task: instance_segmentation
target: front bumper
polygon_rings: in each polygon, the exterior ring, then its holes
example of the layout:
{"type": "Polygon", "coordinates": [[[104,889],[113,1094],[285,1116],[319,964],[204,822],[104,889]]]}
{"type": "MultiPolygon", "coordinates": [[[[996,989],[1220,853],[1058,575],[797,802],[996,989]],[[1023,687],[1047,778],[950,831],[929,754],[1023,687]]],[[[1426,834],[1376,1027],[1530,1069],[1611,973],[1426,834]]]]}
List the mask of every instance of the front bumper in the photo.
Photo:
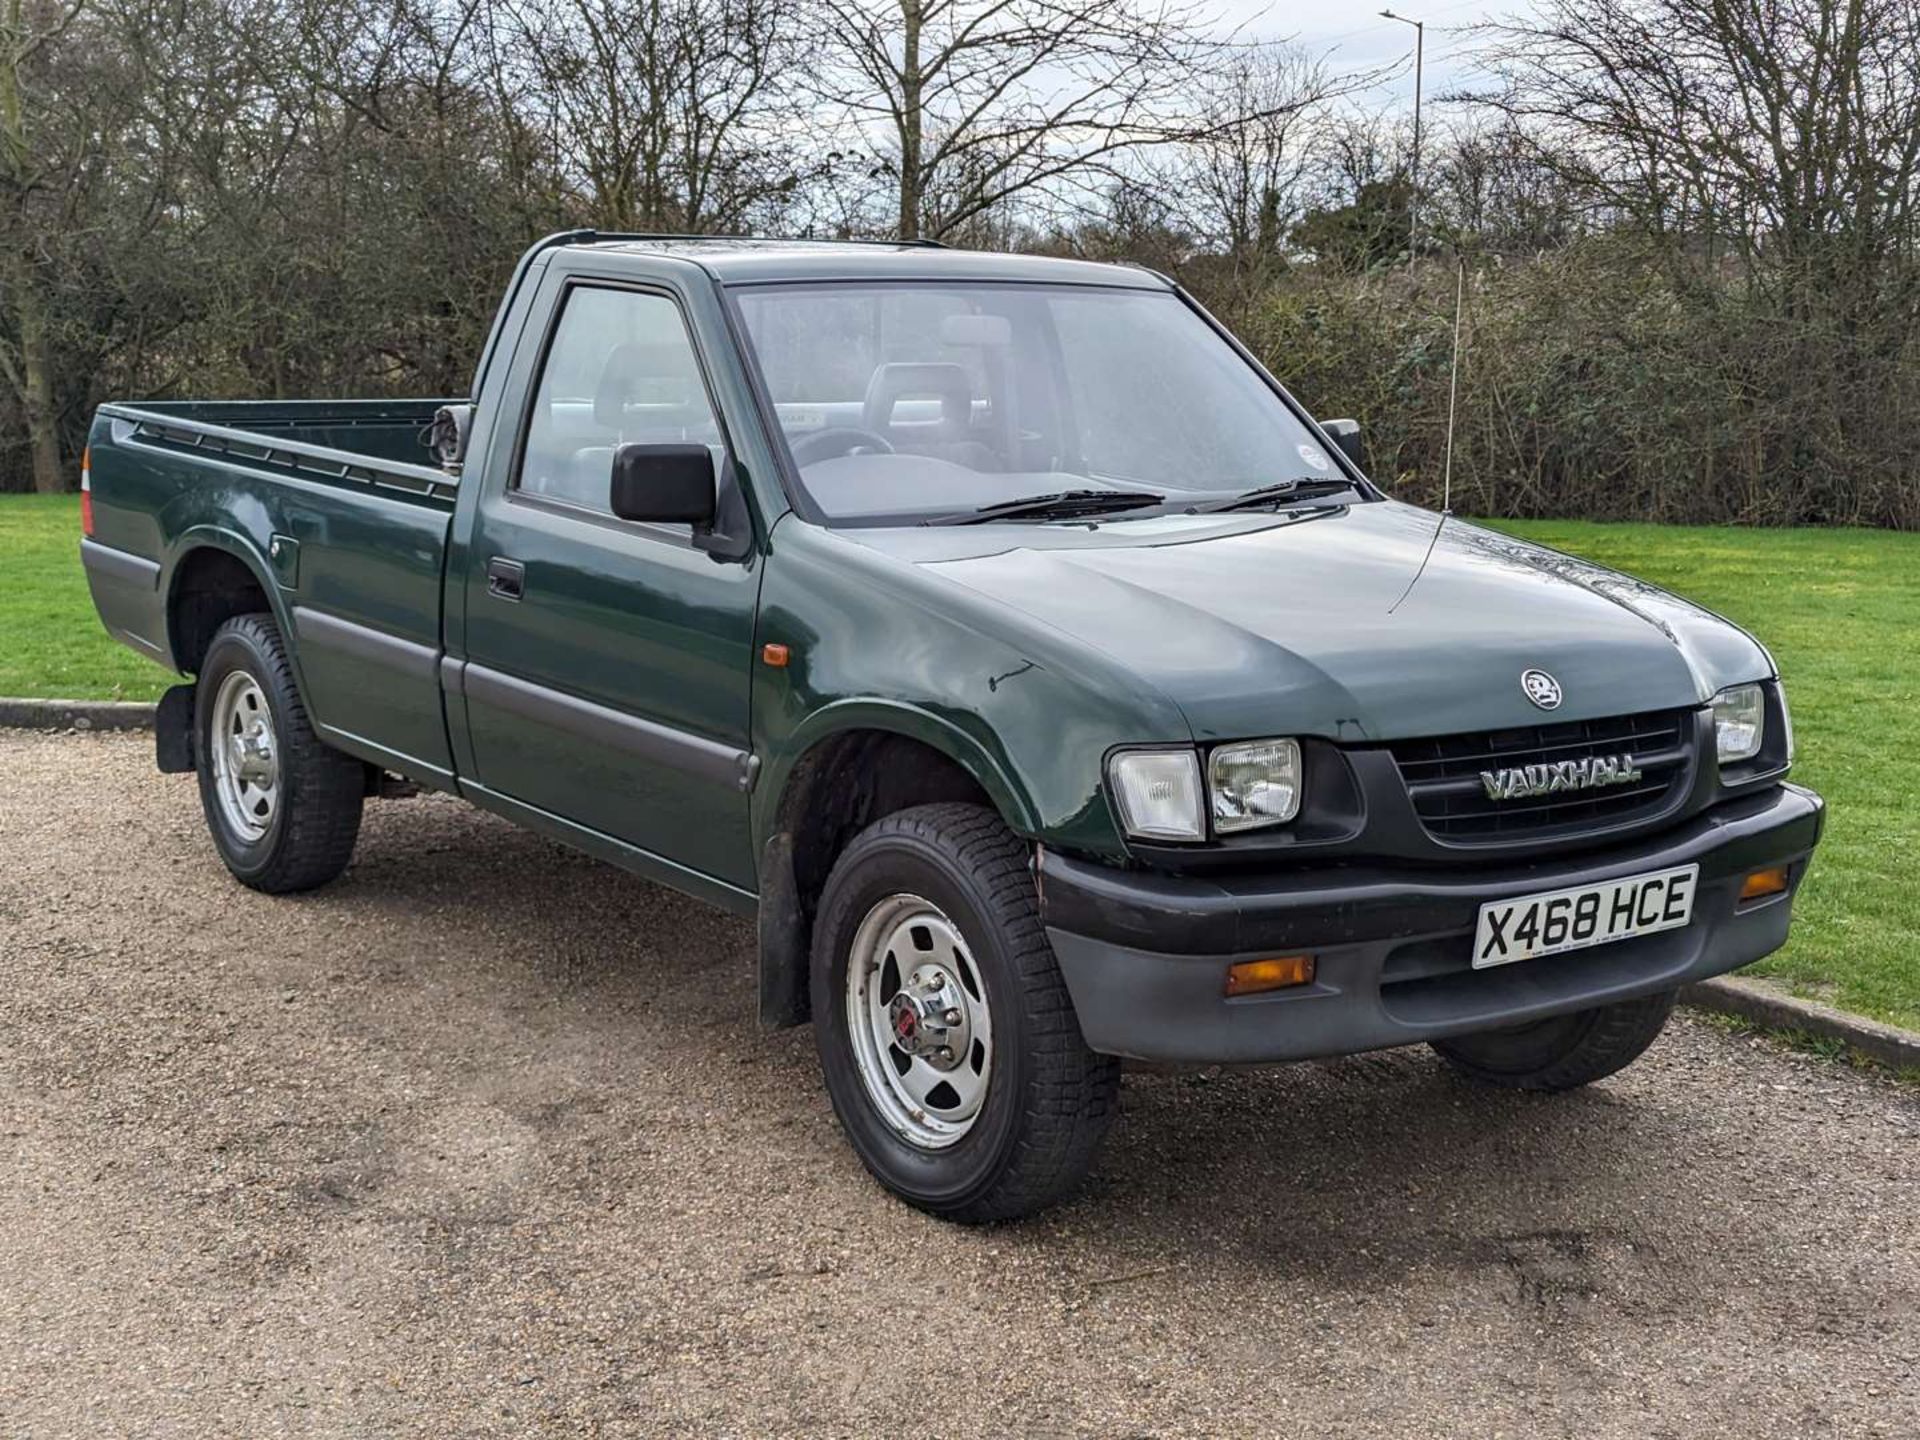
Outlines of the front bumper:
{"type": "Polygon", "coordinates": [[[1506,1026],[1669,989],[1751,963],[1785,942],[1792,903],[1823,826],[1824,803],[1810,790],[1790,784],[1724,803],[1669,832],[1605,850],[1541,861],[1446,869],[1339,864],[1261,874],[1199,877],[1124,870],[1042,850],[1039,867],[1042,915],[1089,1044],[1097,1051],[1156,1061],[1253,1063],[1355,1053],[1506,1026]],[[1471,969],[1471,938],[1482,903],[1603,881],[1691,863],[1700,867],[1693,922],[1682,928],[1486,970],[1471,969]],[[1228,1000],[1223,993],[1227,966],[1239,960],[1298,953],[1316,956],[1316,979],[1297,988],[1228,1000]],[[1741,905],[1740,883],[1753,869],[1787,865],[1791,887],[1783,894],[1741,905]]]}

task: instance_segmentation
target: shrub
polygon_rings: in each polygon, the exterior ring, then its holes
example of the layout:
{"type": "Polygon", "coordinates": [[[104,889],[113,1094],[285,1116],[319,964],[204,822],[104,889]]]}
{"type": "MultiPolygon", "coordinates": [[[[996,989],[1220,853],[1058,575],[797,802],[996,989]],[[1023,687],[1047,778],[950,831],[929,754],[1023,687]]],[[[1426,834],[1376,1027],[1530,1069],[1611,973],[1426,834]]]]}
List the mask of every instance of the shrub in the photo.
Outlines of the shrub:
{"type": "MultiPolygon", "coordinates": [[[[1485,514],[1647,519],[1679,523],[1842,524],[1920,528],[1920,358],[1892,315],[1883,333],[1850,332],[1818,317],[1784,321],[1763,297],[1733,281],[1689,282],[1631,241],[1599,237],[1524,263],[1473,262],[1467,276],[1453,472],[1453,507],[1485,514]]],[[[1456,273],[1442,261],[1352,275],[1297,266],[1227,317],[1280,378],[1319,416],[1353,415],[1364,423],[1371,474],[1407,499],[1438,505],[1445,459],[1456,273]]]]}

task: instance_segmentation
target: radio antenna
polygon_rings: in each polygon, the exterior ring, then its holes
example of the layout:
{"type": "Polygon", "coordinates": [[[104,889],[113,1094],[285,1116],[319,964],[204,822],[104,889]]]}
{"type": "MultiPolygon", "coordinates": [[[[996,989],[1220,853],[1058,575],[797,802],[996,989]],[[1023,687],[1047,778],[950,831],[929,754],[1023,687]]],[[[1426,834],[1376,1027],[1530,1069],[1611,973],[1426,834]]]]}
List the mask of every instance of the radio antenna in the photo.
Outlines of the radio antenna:
{"type": "Polygon", "coordinates": [[[1465,265],[1462,257],[1458,262],[1456,293],[1456,309],[1453,340],[1449,398],[1448,420],[1445,441],[1443,477],[1443,516],[1451,515],[1451,468],[1454,443],[1458,386],[1461,352],[1465,265]]]}
{"type": "Polygon", "coordinates": [[[1457,261],[1456,300],[1449,391],[1448,419],[1444,450],[1442,509],[1420,564],[1405,588],[1386,612],[1391,616],[1408,597],[1424,574],[1444,527],[1451,516],[1451,469],[1457,408],[1457,399],[1463,328],[1465,263],[1463,257],[1457,261]]]}

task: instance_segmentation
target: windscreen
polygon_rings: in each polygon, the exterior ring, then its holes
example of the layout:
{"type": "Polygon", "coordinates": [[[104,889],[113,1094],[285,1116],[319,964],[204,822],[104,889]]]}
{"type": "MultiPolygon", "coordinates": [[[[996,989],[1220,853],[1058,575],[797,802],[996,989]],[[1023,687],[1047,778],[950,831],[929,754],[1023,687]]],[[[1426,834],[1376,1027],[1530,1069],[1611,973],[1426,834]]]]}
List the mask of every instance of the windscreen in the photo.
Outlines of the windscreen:
{"type": "Polygon", "coordinates": [[[1310,430],[1228,342],[1172,292],[1077,286],[915,283],[754,286],[735,292],[767,388],[807,493],[829,519],[857,523],[913,523],[1058,491],[1143,491],[1165,496],[1170,504],[1299,480],[1339,480],[1341,474],[1310,430]]]}

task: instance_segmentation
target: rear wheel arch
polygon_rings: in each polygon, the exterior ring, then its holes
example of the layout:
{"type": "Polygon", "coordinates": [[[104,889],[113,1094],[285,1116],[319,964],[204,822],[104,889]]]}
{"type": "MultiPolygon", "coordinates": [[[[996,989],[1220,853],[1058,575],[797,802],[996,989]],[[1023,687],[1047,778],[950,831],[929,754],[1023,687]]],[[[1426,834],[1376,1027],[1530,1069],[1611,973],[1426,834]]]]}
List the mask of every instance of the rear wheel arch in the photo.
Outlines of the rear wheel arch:
{"type": "Polygon", "coordinates": [[[763,1024],[777,1028],[805,1023],[810,1017],[808,979],[814,916],[834,862],[856,835],[880,818],[920,805],[955,800],[991,809],[1016,831],[1023,829],[1024,807],[1008,800],[1010,788],[994,766],[950,739],[940,744],[925,729],[916,734],[867,720],[817,737],[784,773],[766,830],[759,867],[760,1014],[763,1024]]]}
{"type": "Polygon", "coordinates": [[[165,614],[168,649],[174,666],[183,673],[197,673],[215,633],[229,620],[243,614],[265,612],[271,614],[284,637],[291,634],[286,608],[262,561],[241,541],[223,531],[190,531],[179,540],[170,568],[165,614]]]}

